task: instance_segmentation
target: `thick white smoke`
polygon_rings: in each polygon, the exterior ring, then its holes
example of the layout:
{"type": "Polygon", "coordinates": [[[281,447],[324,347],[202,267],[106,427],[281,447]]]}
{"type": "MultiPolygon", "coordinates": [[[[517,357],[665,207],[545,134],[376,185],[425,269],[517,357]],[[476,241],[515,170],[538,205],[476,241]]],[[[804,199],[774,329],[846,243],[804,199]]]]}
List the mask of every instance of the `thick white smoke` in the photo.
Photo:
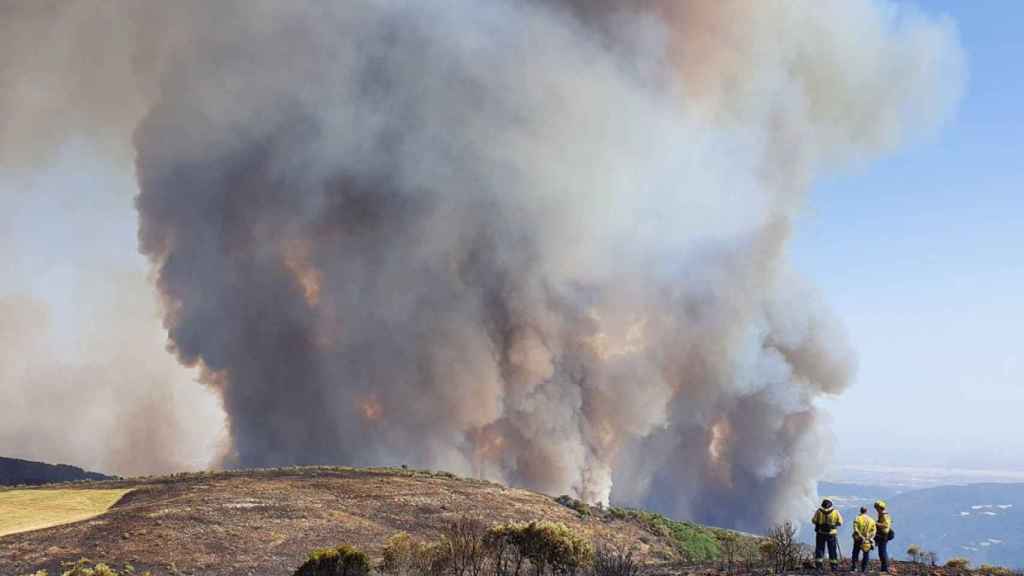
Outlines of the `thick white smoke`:
{"type": "MultiPolygon", "coordinates": [[[[693,2],[449,1],[433,3],[358,0],[346,2],[184,2],[156,11],[131,2],[112,4],[133,17],[139,56],[122,75],[132,103],[113,125],[135,123],[141,248],[154,265],[171,342],[181,362],[199,367],[224,400],[237,464],[396,463],[440,467],[583,498],[648,505],[678,515],[754,530],[791,514],[808,500],[828,449],[814,399],[843,391],[856,365],[841,328],[812,289],[786,266],[785,246],[793,220],[815,175],[888,151],[906,136],[933,129],[958,96],[962,63],[952,24],[879,2],[693,2]]],[[[14,67],[22,84],[38,83],[39,70],[14,67]]],[[[41,20],[66,22],[83,1],[41,20]]],[[[2,135],[6,147],[18,140],[16,123],[2,135]]],[[[4,119],[22,104],[4,101],[4,119]]]]}

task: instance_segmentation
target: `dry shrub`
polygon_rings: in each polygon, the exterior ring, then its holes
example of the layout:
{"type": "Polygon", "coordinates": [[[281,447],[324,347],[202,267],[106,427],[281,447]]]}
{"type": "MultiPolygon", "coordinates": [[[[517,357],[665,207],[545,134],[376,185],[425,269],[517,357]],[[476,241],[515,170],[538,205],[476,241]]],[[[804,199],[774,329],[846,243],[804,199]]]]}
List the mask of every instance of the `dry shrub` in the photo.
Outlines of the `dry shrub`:
{"type": "Polygon", "coordinates": [[[797,529],[792,523],[787,521],[774,527],[768,532],[766,541],[762,546],[762,554],[766,562],[770,564],[775,573],[782,573],[797,568],[800,563],[801,547],[796,539],[797,529]]]}
{"type": "Polygon", "coordinates": [[[950,569],[957,570],[969,570],[970,563],[968,559],[961,557],[955,557],[946,562],[945,567],[950,569]]]}
{"type": "Polygon", "coordinates": [[[986,564],[982,564],[977,571],[986,576],[1014,576],[1014,571],[1008,568],[986,564]]]}
{"type": "Polygon", "coordinates": [[[624,546],[601,546],[597,550],[593,558],[592,576],[638,576],[641,567],[633,557],[633,550],[624,546]]]}
{"type": "Polygon", "coordinates": [[[728,573],[733,573],[739,555],[740,549],[739,538],[736,534],[727,533],[719,537],[719,541],[721,552],[722,570],[728,573]]]}
{"type": "Polygon", "coordinates": [[[480,520],[468,517],[462,517],[450,523],[446,527],[440,545],[445,548],[449,569],[449,573],[455,576],[479,576],[483,573],[487,560],[487,550],[485,546],[485,537],[487,533],[487,526],[480,520]]]}
{"type": "Polygon", "coordinates": [[[415,541],[406,532],[401,532],[390,537],[382,550],[383,559],[379,571],[386,576],[419,576],[422,572],[421,560],[426,554],[427,545],[415,541]]]}

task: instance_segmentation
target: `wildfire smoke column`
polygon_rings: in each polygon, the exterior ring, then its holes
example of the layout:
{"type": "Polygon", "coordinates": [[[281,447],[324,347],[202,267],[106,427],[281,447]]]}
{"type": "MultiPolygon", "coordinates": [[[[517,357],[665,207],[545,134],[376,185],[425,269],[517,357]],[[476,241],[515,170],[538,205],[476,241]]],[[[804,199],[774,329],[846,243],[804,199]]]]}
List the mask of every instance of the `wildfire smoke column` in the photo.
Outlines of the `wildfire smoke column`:
{"type": "Polygon", "coordinates": [[[881,1],[764,2],[451,1],[426,4],[383,0],[179,3],[156,10],[125,0],[120,7],[136,10],[132,38],[146,44],[125,79],[136,156],[140,248],[153,264],[173,352],[222,396],[232,442],[231,465],[252,466],[317,463],[395,464],[443,468],[593,501],[611,500],[732,527],[758,529],[809,507],[830,443],[815,400],[844,391],[857,365],[843,331],[813,287],[789,267],[785,247],[806,192],[820,173],[863,162],[937,126],[958,99],[963,64],[954,25],[881,1]]]}
{"type": "Polygon", "coordinates": [[[940,71],[957,67],[957,42],[948,25],[867,2],[828,3],[811,13],[792,3],[658,3],[630,12],[545,3],[478,2],[416,7],[407,3],[353,2],[333,6],[301,2],[251,6],[196,36],[204,58],[167,75],[159,97],[137,131],[141,244],[156,266],[174,350],[187,364],[200,364],[225,400],[237,464],[247,466],[311,463],[408,464],[450,469],[595,501],[623,500],[727,526],[758,528],[786,516],[810,499],[828,446],[813,400],[843,391],[856,365],[840,328],[810,288],[787,268],[784,247],[803,194],[818,171],[893,147],[904,132],[930,127],[941,115],[917,104],[921,95],[941,113],[956,96],[940,71]]]}

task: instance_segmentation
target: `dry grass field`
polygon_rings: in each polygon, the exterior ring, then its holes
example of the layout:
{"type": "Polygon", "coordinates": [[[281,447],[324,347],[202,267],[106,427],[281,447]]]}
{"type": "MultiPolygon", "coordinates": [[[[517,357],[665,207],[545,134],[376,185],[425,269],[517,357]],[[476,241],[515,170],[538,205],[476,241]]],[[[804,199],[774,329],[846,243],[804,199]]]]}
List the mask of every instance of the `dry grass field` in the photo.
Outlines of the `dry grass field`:
{"type": "Polygon", "coordinates": [[[119,488],[117,489],[21,489],[0,491],[0,537],[21,532],[40,529],[88,519],[104,513],[131,489],[119,488]]]}

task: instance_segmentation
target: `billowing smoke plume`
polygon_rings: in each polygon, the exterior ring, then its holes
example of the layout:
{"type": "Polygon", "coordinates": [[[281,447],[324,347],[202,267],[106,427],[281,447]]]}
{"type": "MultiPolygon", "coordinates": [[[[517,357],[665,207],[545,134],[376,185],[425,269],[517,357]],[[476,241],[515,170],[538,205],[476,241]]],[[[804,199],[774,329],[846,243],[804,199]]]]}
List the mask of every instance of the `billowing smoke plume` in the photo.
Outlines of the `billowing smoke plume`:
{"type": "Polygon", "coordinates": [[[152,260],[173,351],[222,395],[234,448],[230,462],[246,466],[312,463],[393,464],[438,467],[591,500],[647,505],[677,515],[751,530],[803,510],[827,456],[828,437],[814,399],[842,392],[856,365],[842,330],[813,290],[788,267],[784,247],[805,193],[817,174],[884,153],[909,135],[932,129],[956,99],[962,62],[952,25],[874,1],[776,2],[445,1],[432,3],[356,0],[346,2],[183,2],[160,11],[124,2],[144,49],[126,77],[144,112],[135,131],[141,251],[152,260]]]}

